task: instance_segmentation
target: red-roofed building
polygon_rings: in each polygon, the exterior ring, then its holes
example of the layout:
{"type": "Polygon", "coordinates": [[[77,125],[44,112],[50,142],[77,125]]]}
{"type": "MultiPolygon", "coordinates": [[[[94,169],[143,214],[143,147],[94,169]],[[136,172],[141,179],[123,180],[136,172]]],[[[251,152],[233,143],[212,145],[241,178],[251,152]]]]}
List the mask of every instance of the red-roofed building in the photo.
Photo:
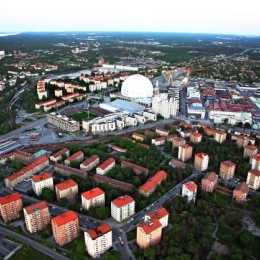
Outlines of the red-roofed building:
{"type": "Polygon", "coordinates": [[[110,226],[106,223],[103,223],[94,229],[89,229],[84,232],[85,241],[86,249],[89,255],[93,258],[98,258],[110,248],[112,247],[112,230],[110,226]]]}
{"type": "Polygon", "coordinates": [[[139,247],[143,249],[153,246],[157,244],[161,241],[162,231],[162,226],[159,220],[155,219],[153,219],[153,220],[142,223],[138,225],[137,229],[137,233],[136,242],[139,247]]]}
{"type": "Polygon", "coordinates": [[[187,144],[183,144],[185,145],[181,145],[179,146],[178,155],[178,159],[184,162],[185,162],[191,158],[192,158],[192,155],[193,147],[187,144]]]}
{"type": "Polygon", "coordinates": [[[130,196],[126,195],[124,196],[122,196],[112,201],[111,202],[111,215],[116,221],[120,222],[126,219],[135,214],[135,201],[130,196]]]}
{"type": "Polygon", "coordinates": [[[202,153],[198,153],[195,155],[194,164],[194,168],[199,171],[203,171],[207,170],[209,161],[209,157],[208,154],[202,153]]]}
{"type": "Polygon", "coordinates": [[[176,147],[178,148],[179,146],[184,145],[185,145],[186,141],[186,140],[180,137],[175,137],[174,139],[173,137],[172,144],[172,149],[176,147]]]}
{"type": "Polygon", "coordinates": [[[15,150],[13,153],[13,154],[15,158],[15,160],[17,160],[21,161],[25,164],[27,165],[33,163],[35,160],[36,162],[36,157],[34,155],[21,150],[15,150]]]}
{"type": "Polygon", "coordinates": [[[151,142],[151,143],[156,145],[157,146],[164,145],[165,144],[166,136],[160,136],[162,137],[153,138],[151,142]]]}
{"type": "Polygon", "coordinates": [[[182,197],[183,197],[187,196],[188,202],[194,201],[193,202],[195,203],[197,192],[197,184],[196,184],[193,182],[188,182],[182,185],[182,197]]]}
{"type": "Polygon", "coordinates": [[[249,191],[249,187],[248,186],[245,182],[242,182],[238,184],[233,193],[233,198],[235,198],[236,202],[240,204],[244,202],[245,201],[249,191]]]}
{"type": "Polygon", "coordinates": [[[6,222],[10,221],[19,217],[19,211],[22,210],[22,201],[19,193],[13,193],[13,194],[5,196],[0,198],[0,209],[1,215],[4,221],[5,222],[6,222]]]}
{"type": "Polygon", "coordinates": [[[249,137],[250,136],[237,135],[236,140],[237,145],[239,148],[243,148],[249,145],[249,144],[254,145],[255,143],[255,138],[249,137]]]}
{"type": "Polygon", "coordinates": [[[132,135],[132,138],[136,140],[138,140],[142,142],[143,142],[143,141],[145,137],[144,135],[134,132],[132,135]]]}
{"type": "Polygon", "coordinates": [[[38,231],[42,230],[46,228],[50,222],[50,216],[48,206],[46,202],[45,201],[41,201],[39,202],[26,207],[23,209],[24,213],[25,221],[27,230],[31,233],[34,233],[38,231]]]}
{"type": "Polygon", "coordinates": [[[155,219],[159,220],[163,228],[168,226],[168,220],[169,214],[167,210],[163,207],[159,207],[154,210],[155,211],[150,212],[145,215],[144,220],[146,223],[148,220],[152,220],[155,219]]]}
{"type": "Polygon", "coordinates": [[[105,204],[105,195],[104,191],[102,191],[99,187],[95,187],[97,188],[92,189],[81,194],[82,204],[82,208],[86,210],[89,210],[90,207],[95,207],[104,206],[105,204]]]}
{"type": "Polygon", "coordinates": [[[141,186],[139,188],[139,193],[142,194],[147,197],[154,192],[154,191],[158,185],[160,185],[163,180],[166,179],[167,175],[168,174],[164,171],[158,171],[156,174],[145,183],[141,186]]]}
{"type": "Polygon", "coordinates": [[[89,171],[93,169],[95,166],[99,164],[100,160],[98,155],[94,155],[90,157],[80,164],[80,169],[85,171],[89,171]]]}
{"type": "Polygon", "coordinates": [[[184,169],[186,166],[186,164],[182,162],[175,159],[173,159],[169,162],[169,166],[170,165],[174,168],[180,168],[184,169]]]}
{"type": "Polygon", "coordinates": [[[39,175],[32,176],[32,187],[34,192],[39,196],[41,193],[43,188],[48,188],[52,190],[54,190],[53,178],[51,174],[47,172],[46,173],[39,175]]]}
{"type": "Polygon", "coordinates": [[[84,153],[81,151],[79,151],[75,153],[66,159],[64,162],[66,166],[69,166],[72,161],[82,162],[80,161],[82,161],[84,157],[84,153]]]}
{"type": "Polygon", "coordinates": [[[117,146],[113,145],[112,148],[113,150],[124,153],[127,152],[127,149],[117,146]]]}
{"type": "Polygon", "coordinates": [[[162,136],[168,136],[170,132],[171,131],[158,127],[157,127],[155,132],[159,135],[162,136]]]}
{"type": "Polygon", "coordinates": [[[255,155],[250,158],[250,162],[249,163],[251,164],[251,168],[254,169],[260,170],[260,154],[257,154],[255,155]]]}
{"type": "Polygon", "coordinates": [[[79,235],[79,221],[78,217],[76,213],[72,211],[69,211],[55,217],[51,219],[53,236],[56,242],[57,243],[61,246],[71,241],[79,235]]]}
{"type": "Polygon", "coordinates": [[[50,161],[52,161],[56,163],[61,160],[62,160],[63,155],[64,156],[69,157],[70,153],[70,151],[66,148],[63,149],[54,154],[50,157],[50,161]]]}
{"type": "Polygon", "coordinates": [[[76,194],[78,194],[78,185],[75,181],[71,179],[72,180],[65,181],[62,183],[57,184],[55,187],[56,194],[57,200],[58,200],[62,198],[66,198],[70,201],[76,200],[75,199],[76,194]]]}
{"type": "Polygon", "coordinates": [[[71,167],[60,164],[56,164],[54,167],[55,172],[65,176],[70,176],[71,174],[76,175],[81,178],[85,178],[87,176],[87,172],[71,167]]]}
{"type": "Polygon", "coordinates": [[[144,174],[146,177],[149,173],[149,169],[146,168],[129,162],[123,160],[121,163],[121,168],[123,168],[127,167],[132,169],[137,175],[144,174]]]}
{"type": "Polygon", "coordinates": [[[216,173],[214,172],[208,172],[204,178],[202,179],[201,184],[202,184],[201,187],[203,191],[212,193],[216,184],[217,184],[217,178],[218,178],[216,173]]]}
{"type": "Polygon", "coordinates": [[[225,162],[221,162],[220,167],[219,176],[224,180],[229,180],[233,178],[235,173],[236,165],[236,164],[230,161],[223,161],[225,162]]]}
{"type": "Polygon", "coordinates": [[[257,147],[253,145],[248,145],[250,146],[246,146],[244,149],[243,159],[244,158],[249,158],[257,154],[258,150],[258,149],[257,147]]]}
{"type": "Polygon", "coordinates": [[[255,190],[259,189],[260,187],[260,170],[255,169],[251,169],[248,173],[247,177],[247,181],[246,182],[250,188],[251,188],[255,190]]]}
{"type": "Polygon", "coordinates": [[[111,169],[115,167],[115,159],[114,159],[111,157],[109,158],[98,166],[96,169],[96,174],[104,175],[111,169]]]}
{"type": "Polygon", "coordinates": [[[192,132],[190,135],[190,142],[195,143],[200,143],[202,140],[202,134],[201,134],[197,132],[192,132]]]}

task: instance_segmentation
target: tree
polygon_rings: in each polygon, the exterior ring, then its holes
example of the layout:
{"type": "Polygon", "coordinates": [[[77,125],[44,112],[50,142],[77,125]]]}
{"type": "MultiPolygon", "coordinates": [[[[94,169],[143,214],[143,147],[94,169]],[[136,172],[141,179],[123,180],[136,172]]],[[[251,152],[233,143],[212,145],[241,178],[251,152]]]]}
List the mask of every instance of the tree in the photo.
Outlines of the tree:
{"type": "Polygon", "coordinates": [[[70,165],[72,168],[76,168],[79,169],[80,165],[81,164],[77,161],[73,160],[74,161],[71,161],[70,165]]]}
{"type": "Polygon", "coordinates": [[[57,201],[57,205],[61,207],[63,207],[67,206],[68,202],[68,199],[64,197],[65,198],[62,198],[57,201]]]}
{"type": "Polygon", "coordinates": [[[52,202],[55,198],[55,192],[52,190],[46,187],[44,188],[43,188],[41,193],[40,196],[42,199],[48,202],[52,202]]]}
{"type": "Polygon", "coordinates": [[[85,252],[85,245],[83,241],[81,241],[77,244],[76,248],[76,252],[80,254],[84,254],[85,252]]]}

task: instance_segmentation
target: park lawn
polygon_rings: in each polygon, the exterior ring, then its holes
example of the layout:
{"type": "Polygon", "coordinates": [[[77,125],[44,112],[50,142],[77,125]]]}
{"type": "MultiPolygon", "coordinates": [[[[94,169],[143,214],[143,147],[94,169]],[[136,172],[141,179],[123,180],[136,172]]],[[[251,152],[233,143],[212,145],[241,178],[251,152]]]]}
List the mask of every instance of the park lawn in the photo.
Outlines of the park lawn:
{"type": "Polygon", "coordinates": [[[90,119],[98,117],[94,114],[92,114],[87,112],[83,112],[81,113],[75,114],[71,116],[74,120],[81,120],[85,119],[90,118],[90,119]]]}
{"type": "Polygon", "coordinates": [[[225,226],[219,225],[218,230],[216,234],[216,236],[217,236],[219,240],[224,240],[224,237],[228,235],[233,235],[234,230],[225,226]]]}
{"type": "Polygon", "coordinates": [[[230,199],[231,201],[231,196],[229,196],[225,194],[221,193],[217,191],[214,191],[210,196],[210,201],[214,202],[219,206],[227,206],[227,203],[230,199]]]}
{"type": "Polygon", "coordinates": [[[15,252],[16,253],[9,258],[11,260],[18,260],[16,259],[23,260],[33,260],[37,259],[46,260],[50,260],[54,259],[50,257],[31,247],[27,245],[23,245],[19,250],[15,252]]]}

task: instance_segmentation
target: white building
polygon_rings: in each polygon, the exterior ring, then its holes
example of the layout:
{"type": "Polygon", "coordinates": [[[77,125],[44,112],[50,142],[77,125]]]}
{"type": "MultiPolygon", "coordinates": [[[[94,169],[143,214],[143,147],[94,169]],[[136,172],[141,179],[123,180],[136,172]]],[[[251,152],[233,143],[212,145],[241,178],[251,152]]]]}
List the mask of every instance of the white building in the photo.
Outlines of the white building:
{"type": "Polygon", "coordinates": [[[106,223],[102,223],[101,225],[94,229],[89,229],[84,232],[84,234],[86,249],[89,255],[94,258],[98,258],[110,248],[112,247],[112,230],[110,226],[106,223]]]}
{"type": "Polygon", "coordinates": [[[116,199],[111,202],[111,215],[116,221],[120,222],[126,219],[135,214],[135,201],[130,196],[126,195],[124,196],[122,196],[116,199]]]}
{"type": "Polygon", "coordinates": [[[95,187],[97,188],[92,189],[81,194],[82,206],[83,209],[88,210],[89,210],[90,207],[95,207],[104,206],[105,204],[105,195],[104,191],[102,191],[99,187],[95,187]]]}
{"type": "Polygon", "coordinates": [[[114,167],[115,167],[115,161],[112,157],[110,158],[109,158],[101,164],[96,168],[96,174],[103,175],[105,175],[108,171],[114,167]]]}
{"type": "Polygon", "coordinates": [[[167,210],[166,209],[162,207],[159,207],[153,211],[146,214],[145,215],[144,220],[145,222],[149,221],[147,220],[158,219],[162,226],[162,228],[163,228],[168,226],[168,222],[169,214],[167,210]]]}
{"type": "Polygon", "coordinates": [[[44,173],[44,174],[32,176],[32,186],[33,190],[38,197],[41,193],[43,188],[48,188],[52,190],[54,190],[54,186],[53,179],[52,175],[49,173],[44,173]]]}
{"type": "Polygon", "coordinates": [[[195,202],[197,193],[197,184],[196,184],[193,182],[188,182],[182,185],[182,197],[183,197],[187,196],[188,202],[192,202],[191,201],[195,202]]]}
{"type": "Polygon", "coordinates": [[[162,93],[154,96],[152,100],[152,111],[156,113],[157,114],[159,114],[165,118],[169,118],[173,116],[176,116],[179,108],[179,104],[178,100],[172,97],[169,98],[167,93],[162,93]]]}

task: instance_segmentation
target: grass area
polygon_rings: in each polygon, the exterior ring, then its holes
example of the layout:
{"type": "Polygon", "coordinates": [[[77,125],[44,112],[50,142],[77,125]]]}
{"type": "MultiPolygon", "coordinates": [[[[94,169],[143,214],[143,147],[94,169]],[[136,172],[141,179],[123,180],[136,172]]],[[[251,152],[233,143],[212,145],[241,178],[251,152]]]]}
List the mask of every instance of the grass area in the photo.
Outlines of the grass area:
{"type": "Polygon", "coordinates": [[[210,201],[214,202],[219,206],[227,206],[227,202],[231,200],[231,197],[225,194],[221,193],[217,191],[213,192],[210,196],[210,201]]]}
{"type": "Polygon", "coordinates": [[[39,251],[38,251],[27,245],[23,245],[13,256],[8,259],[13,260],[18,260],[16,259],[23,260],[33,260],[37,259],[46,260],[50,260],[54,259],[44,254],[39,251]]]}
{"type": "Polygon", "coordinates": [[[130,241],[136,239],[136,235],[137,229],[136,228],[131,231],[127,233],[127,237],[128,241],[130,241]]]}
{"type": "Polygon", "coordinates": [[[90,118],[94,118],[98,117],[94,114],[92,114],[87,112],[83,112],[81,113],[75,114],[71,116],[74,120],[81,120],[89,118],[92,119],[90,118]]]}
{"type": "Polygon", "coordinates": [[[77,246],[79,242],[83,242],[83,244],[85,240],[84,239],[84,232],[80,232],[80,235],[76,238],[70,242],[64,245],[63,248],[67,249],[68,250],[75,250],[75,249],[77,246]]]}
{"type": "Polygon", "coordinates": [[[230,235],[232,235],[234,231],[233,230],[233,229],[220,225],[219,224],[218,230],[216,234],[216,236],[217,236],[219,240],[224,240],[225,238],[225,236],[230,235]]]}

